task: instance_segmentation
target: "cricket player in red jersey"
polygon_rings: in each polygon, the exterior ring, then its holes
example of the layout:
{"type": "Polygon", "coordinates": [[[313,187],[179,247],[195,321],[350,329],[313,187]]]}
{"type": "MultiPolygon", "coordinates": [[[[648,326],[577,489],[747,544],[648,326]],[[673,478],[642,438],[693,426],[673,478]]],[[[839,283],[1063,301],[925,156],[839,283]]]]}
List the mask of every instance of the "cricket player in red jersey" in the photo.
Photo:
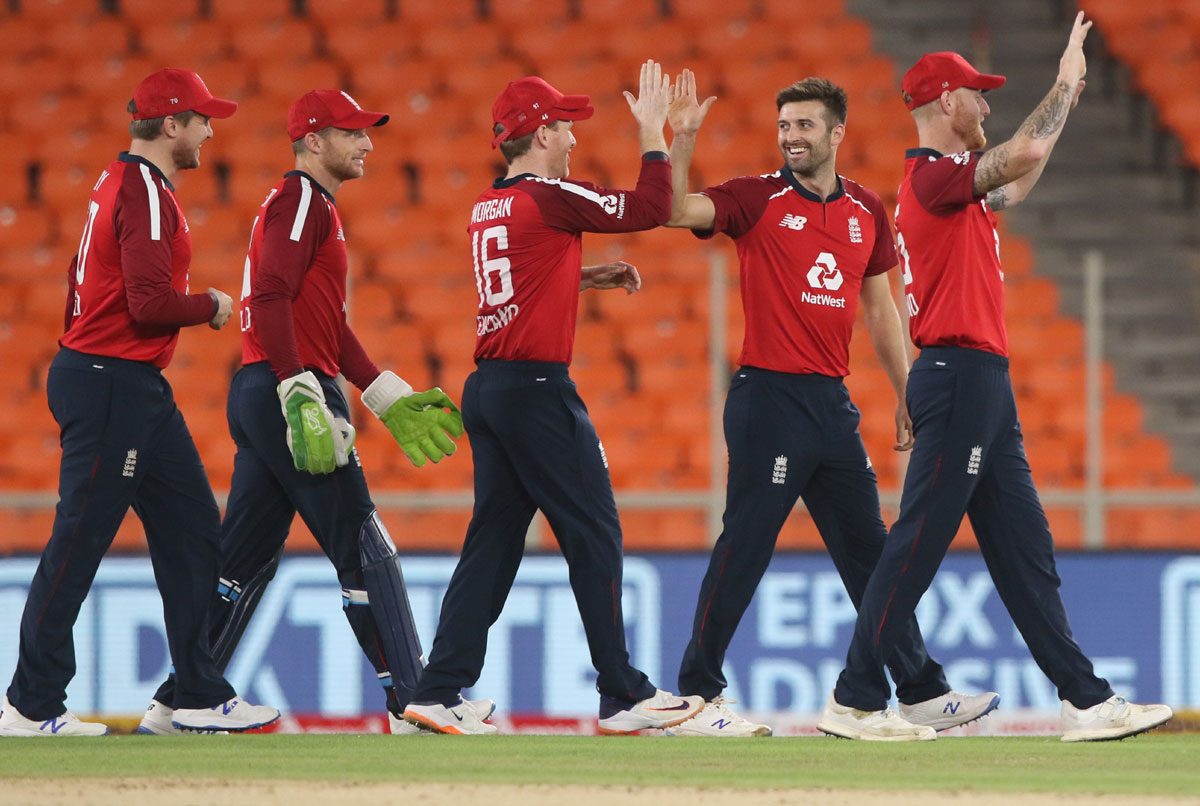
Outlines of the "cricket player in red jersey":
{"type": "Polygon", "coordinates": [[[1037,181],[1084,86],[1086,66],[1082,45],[1092,24],[1077,14],[1054,86],[1010,140],[984,152],[983,119],[991,112],[982,92],[1003,86],[1004,77],[979,73],[956,53],[927,53],[903,77],[904,100],[917,125],[920,147],[907,152],[905,177],[900,187],[896,220],[912,340],[922,350],[911,371],[907,389],[916,442],[904,485],[901,510],[863,599],[846,665],[817,727],[829,734],[858,739],[918,740],[935,738],[931,728],[879,717],[890,694],[882,667],[967,514],[996,588],[1036,662],[1060,692],[1063,741],[1119,739],[1151,729],[1172,717],[1168,706],[1139,706],[1115,695],[1074,640],[1059,591],[1052,537],[1030,473],[1008,371],[1003,284],[995,212],[1023,201],[1037,181]]]}
{"type": "MultiPolygon", "coordinates": [[[[856,607],[884,545],[886,529],[881,516],[876,477],[858,431],[860,416],[842,380],[849,372],[849,346],[860,297],[867,330],[897,395],[895,450],[911,449],[911,424],[903,401],[909,360],[887,273],[897,262],[887,214],[878,194],[836,173],[836,154],[846,132],[846,92],[826,79],[809,77],[777,93],[777,142],[785,164],[774,173],[733,179],[695,194],[687,194],[687,172],[698,129],[713,99],[697,104],[694,76],[686,70],[676,83],[671,113],[674,204],[670,226],[688,227],[701,239],[725,232],[737,245],[746,329],[742,353],[728,393],[724,415],[729,464],[726,512],[697,601],[692,637],[685,650],[679,677],[680,693],[702,695],[707,705],[696,717],[669,730],[676,735],[743,737],[770,735],[770,727],[749,722],[729,709],[722,666],[730,641],[770,561],[777,536],[799,497],[804,500],[856,607]]],[[[941,730],[977,719],[996,706],[996,693],[970,696],[951,691],[940,666],[929,657],[914,617],[910,617],[889,666],[898,686],[901,706],[941,730]]]]}
{"type": "MultiPolygon", "coordinates": [[[[230,430],[237,447],[229,501],[221,530],[222,576],[211,591],[213,652],[222,669],[229,660],[275,569],[297,511],[335,567],[343,588],[343,612],[381,683],[393,732],[418,732],[400,717],[422,670],[422,653],[394,545],[372,502],[353,440],[348,404],[336,380],[339,372],[362,391],[363,403],[382,420],[411,461],[419,466],[454,452],[452,437],[463,434],[459,411],[439,388],[417,393],[393,372],[378,370],[351,329],[346,316],[347,245],[334,197],[344,182],[363,177],[365,159],[374,147],[367,130],[388,123],[387,114],[363,110],[348,93],[338,90],[312,90],[289,109],[287,129],[296,165],[267,195],[255,219],[243,276],[240,317],[244,364],[233,379],[227,407],[230,430]]],[[[142,733],[172,733],[168,706],[176,681],[169,679],[159,688],[138,729],[142,733]]],[[[493,702],[464,703],[488,718],[493,702]]]]}
{"type": "Polygon", "coordinates": [[[639,127],[642,164],[636,190],[612,190],[567,178],[575,122],[593,116],[587,95],[564,95],[538,77],[511,82],[493,105],[493,147],[499,146],[510,169],[475,204],[468,229],[479,296],[477,370],[468,377],[463,391],[463,415],[474,458],[475,507],[460,559],[445,595],[429,663],[404,718],[430,730],[460,734],[495,732],[460,705],[460,689],[474,685],[483,666],[488,628],[500,615],[522,557],[526,532],[536,510],[544,512],[563,551],[598,679],[601,732],[618,733],[669,726],[692,717],[703,703],[698,697],[682,698],[660,691],[629,661],[621,607],[622,536],[603,448],[568,370],[572,354],[579,291],[588,288],[640,288],[637,270],[625,263],[582,268],[581,233],[648,230],[667,221],[671,206],[670,166],[663,132],[670,90],[660,66],[649,60],[641,68],[639,96],[624,93],[639,127]]]}
{"type": "Polygon", "coordinates": [[[79,250],[70,268],[65,330],[46,382],[50,408],[61,429],[62,461],[54,529],[33,579],[22,619],[18,665],[0,715],[0,736],[100,735],[108,732],[104,724],[82,722],[65,709],[65,688],[76,672],[72,630],[101,560],[131,505],[142,522],[163,605],[170,656],[179,682],[171,703],[177,725],[195,729],[246,730],[278,719],[277,709],[251,705],[238,697],[216,667],[208,642],[208,599],[218,576],[219,510],[191,436],[161,370],[169,364],[181,328],[207,324],[218,330],[232,314],[230,296],[211,288],[200,294],[189,294],[188,271],[192,249],[187,223],[170,184],[179,171],[198,167],[200,146],[213,135],[210,119],[231,117],[238,104],[213,97],[197,74],[189,71],[165,68],[141,81],[130,104],[132,145],[102,172],[92,191],[79,250]]]}

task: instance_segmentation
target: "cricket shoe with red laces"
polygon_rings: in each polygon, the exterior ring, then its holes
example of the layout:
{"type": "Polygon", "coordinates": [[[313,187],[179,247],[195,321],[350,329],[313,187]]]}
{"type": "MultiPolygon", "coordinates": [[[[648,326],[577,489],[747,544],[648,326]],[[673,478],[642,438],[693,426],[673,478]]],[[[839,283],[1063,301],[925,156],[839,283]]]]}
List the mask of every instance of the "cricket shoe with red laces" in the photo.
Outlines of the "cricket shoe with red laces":
{"type": "Polygon", "coordinates": [[[697,695],[682,697],[658,689],[653,697],[634,703],[627,703],[605,695],[601,695],[599,715],[599,732],[609,735],[623,735],[646,729],[661,729],[677,725],[695,716],[705,705],[705,699],[697,695]]]}

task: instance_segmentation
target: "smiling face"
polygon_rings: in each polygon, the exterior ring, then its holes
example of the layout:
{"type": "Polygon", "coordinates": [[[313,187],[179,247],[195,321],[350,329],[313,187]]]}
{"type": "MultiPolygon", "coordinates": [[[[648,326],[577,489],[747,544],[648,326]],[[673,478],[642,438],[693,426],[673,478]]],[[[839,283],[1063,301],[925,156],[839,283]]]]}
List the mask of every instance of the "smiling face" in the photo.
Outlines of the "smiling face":
{"type": "Polygon", "coordinates": [[[778,145],[789,169],[798,176],[813,176],[832,162],[836,148],[844,134],[844,125],[840,123],[830,126],[826,106],[819,100],[785,102],[779,109],[778,120],[778,145]]]}
{"type": "Polygon", "coordinates": [[[364,176],[365,155],[373,150],[373,145],[365,129],[351,130],[331,128],[323,136],[325,144],[320,153],[320,161],[323,168],[335,179],[340,182],[364,176]]]}
{"type": "Polygon", "coordinates": [[[213,136],[209,117],[197,114],[192,114],[186,125],[180,125],[179,118],[175,118],[176,136],[172,150],[172,161],[176,170],[184,170],[197,168],[200,164],[200,149],[204,142],[213,136]]]}
{"type": "Polygon", "coordinates": [[[547,153],[549,164],[547,178],[566,178],[569,174],[570,152],[577,143],[572,131],[575,121],[559,120],[545,127],[547,153]]]}

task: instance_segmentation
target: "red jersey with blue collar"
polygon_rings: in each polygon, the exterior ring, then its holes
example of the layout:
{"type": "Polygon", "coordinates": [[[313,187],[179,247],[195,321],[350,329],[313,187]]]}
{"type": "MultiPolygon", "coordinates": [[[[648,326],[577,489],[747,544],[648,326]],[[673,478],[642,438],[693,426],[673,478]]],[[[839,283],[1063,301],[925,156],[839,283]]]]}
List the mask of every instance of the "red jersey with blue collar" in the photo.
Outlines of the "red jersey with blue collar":
{"type": "Polygon", "coordinates": [[[586,182],[563,179],[548,179],[529,174],[499,180],[476,200],[468,228],[479,301],[475,360],[490,359],[571,363],[582,268],[582,232],[630,232],[650,229],[669,220],[672,196],[670,166],[666,153],[654,151],[644,154],[636,190],[611,190],[586,182]]]}
{"type": "Polygon", "coordinates": [[[739,256],[741,293],[746,325],[739,364],[782,372],[843,377],[849,374],[849,348],[863,277],[884,273],[897,264],[894,243],[884,207],[877,193],[840,176],[838,190],[825,200],[803,187],[786,166],[773,174],[737,178],[701,191],[712,200],[716,211],[713,230],[694,232],[703,239],[722,231],[734,239],[739,256]]]}
{"type": "Polygon", "coordinates": [[[172,185],[152,162],[124,151],[101,174],[92,191],[79,249],[69,269],[66,328],[59,345],[84,353],[147,362],[161,368],[168,366],[177,342],[179,328],[208,322],[216,313],[216,303],[207,293],[188,294],[188,272],[192,248],[187,222],[174,196],[172,185]]]}
{"type": "Polygon", "coordinates": [[[898,246],[904,278],[912,341],[919,347],[938,346],[962,346],[1007,356],[1008,349],[1004,315],[1004,276],[1000,261],[996,216],[982,196],[976,196],[973,190],[975,171],[983,152],[943,155],[931,149],[917,148],[906,152],[906,172],[899,189],[895,219],[898,235],[898,246]]]}

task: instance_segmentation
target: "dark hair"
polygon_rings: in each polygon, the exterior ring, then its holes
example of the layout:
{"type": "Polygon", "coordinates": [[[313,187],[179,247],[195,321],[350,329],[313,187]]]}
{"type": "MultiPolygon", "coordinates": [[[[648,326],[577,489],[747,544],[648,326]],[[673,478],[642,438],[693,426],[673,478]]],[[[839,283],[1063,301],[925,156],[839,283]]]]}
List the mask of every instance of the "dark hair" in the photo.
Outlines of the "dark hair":
{"type": "Polygon", "coordinates": [[[786,103],[809,101],[820,101],[828,113],[825,117],[830,127],[847,122],[847,96],[844,90],[827,79],[816,77],[808,77],[780,91],[776,97],[777,111],[786,103]]]}
{"type": "MultiPolygon", "coordinates": [[[[132,120],[129,125],[129,133],[133,139],[146,140],[155,140],[161,133],[161,128],[166,116],[142,120],[132,120]]],[[[185,110],[172,115],[182,126],[186,126],[199,114],[191,110],[185,110]]],[[[127,105],[127,112],[134,114],[138,111],[134,100],[130,100],[127,105]]]]}
{"type": "MultiPolygon", "coordinates": [[[[502,141],[498,146],[506,162],[510,164],[516,159],[524,155],[530,151],[536,129],[535,131],[514,139],[502,141]]],[[[492,134],[499,134],[503,129],[502,124],[496,123],[492,134]]],[[[557,128],[560,121],[556,120],[546,125],[550,128],[557,128]]]]}

